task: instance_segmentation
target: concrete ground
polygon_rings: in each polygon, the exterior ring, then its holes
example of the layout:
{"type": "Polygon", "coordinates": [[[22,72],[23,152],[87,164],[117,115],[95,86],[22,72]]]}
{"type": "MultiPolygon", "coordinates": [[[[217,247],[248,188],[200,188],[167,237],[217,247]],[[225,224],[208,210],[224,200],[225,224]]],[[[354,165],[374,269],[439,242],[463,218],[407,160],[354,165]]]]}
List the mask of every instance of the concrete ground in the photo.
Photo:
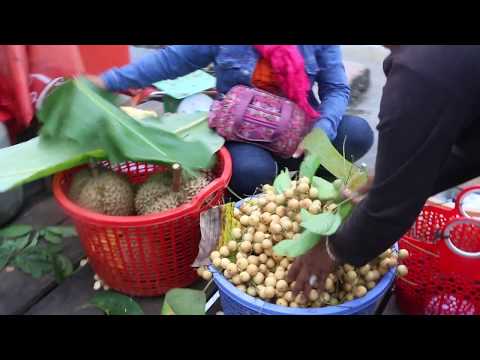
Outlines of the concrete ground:
{"type": "Polygon", "coordinates": [[[355,104],[349,109],[349,113],[357,115],[366,119],[374,130],[375,136],[375,143],[371,150],[360,161],[366,163],[369,170],[373,170],[377,151],[377,134],[376,127],[378,123],[378,116],[383,87],[386,81],[383,71],[383,61],[390,52],[379,45],[342,45],[344,60],[359,63],[367,67],[370,71],[370,87],[359,102],[355,104]]]}

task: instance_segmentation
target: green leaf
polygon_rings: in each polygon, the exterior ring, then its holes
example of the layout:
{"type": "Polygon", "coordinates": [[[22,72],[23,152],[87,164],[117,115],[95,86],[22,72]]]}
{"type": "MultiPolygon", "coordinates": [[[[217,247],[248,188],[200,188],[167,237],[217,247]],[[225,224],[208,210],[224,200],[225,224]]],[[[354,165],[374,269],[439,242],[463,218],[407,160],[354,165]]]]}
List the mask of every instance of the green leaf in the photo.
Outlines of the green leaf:
{"type": "Polygon", "coordinates": [[[61,255],[55,255],[53,258],[53,269],[56,280],[59,283],[63,282],[62,281],[73,273],[73,265],[69,258],[65,256],[60,254],[61,255]]]}
{"type": "Polygon", "coordinates": [[[312,179],[312,184],[318,191],[318,199],[323,200],[321,201],[333,200],[339,197],[340,193],[338,189],[331,183],[323,179],[324,178],[314,176],[312,179]]]}
{"type": "Polygon", "coordinates": [[[14,240],[16,242],[17,250],[18,252],[22,250],[29,244],[30,240],[30,234],[14,240]]]}
{"type": "Polygon", "coordinates": [[[292,184],[292,183],[288,169],[286,169],[280,173],[275,179],[273,185],[277,193],[282,193],[291,188],[292,184]]]}
{"type": "Polygon", "coordinates": [[[62,237],[52,233],[48,232],[46,232],[43,236],[44,239],[48,242],[52,244],[61,244],[63,240],[62,237]]]}
{"type": "Polygon", "coordinates": [[[47,252],[53,255],[56,254],[63,252],[64,246],[63,242],[61,243],[55,244],[51,243],[47,243],[45,247],[46,251],[49,251],[47,252]]]}
{"type": "Polygon", "coordinates": [[[89,162],[90,159],[103,160],[108,158],[115,163],[126,160],[158,162],[180,162],[187,171],[189,167],[196,168],[206,168],[212,165],[214,159],[213,154],[223,146],[225,140],[208,127],[208,113],[198,113],[190,115],[181,114],[140,121],[135,120],[115,105],[113,96],[96,88],[84,79],[70,81],[58,88],[46,99],[38,116],[43,125],[41,136],[26,142],[0,149],[0,193],[13,188],[89,162]]]}
{"type": "Polygon", "coordinates": [[[64,238],[73,237],[78,235],[75,229],[75,227],[71,226],[49,226],[51,227],[46,227],[44,230],[47,232],[60,236],[64,238]]]}
{"type": "Polygon", "coordinates": [[[273,248],[274,253],[280,256],[297,257],[305,254],[321,241],[322,237],[319,235],[308,231],[304,231],[298,239],[288,240],[284,240],[275,245],[273,248]]]}
{"type": "Polygon", "coordinates": [[[341,224],[342,220],[340,214],[336,213],[331,213],[327,212],[316,215],[311,214],[303,208],[301,214],[302,221],[301,226],[307,230],[313,233],[324,236],[328,236],[333,234],[337,231],[341,224]]]}
{"type": "Polygon", "coordinates": [[[33,228],[29,225],[12,225],[7,227],[0,230],[0,237],[9,238],[15,238],[20,237],[27,234],[31,232],[33,228]]]}
{"type": "Polygon", "coordinates": [[[303,144],[307,154],[304,161],[301,166],[300,171],[301,176],[308,176],[311,178],[316,172],[320,165],[336,177],[345,181],[348,180],[347,186],[352,190],[356,190],[368,181],[367,173],[345,159],[336,149],[332,144],[324,132],[320,129],[315,129],[304,138],[303,144]]]}
{"type": "Polygon", "coordinates": [[[299,173],[300,171],[300,177],[307,177],[311,180],[315,174],[320,166],[321,162],[319,158],[312,153],[306,153],[305,157],[300,166],[299,173]]]}
{"type": "Polygon", "coordinates": [[[113,292],[109,291],[99,292],[90,300],[90,304],[95,306],[101,310],[107,315],[143,315],[144,313],[140,305],[131,298],[130,297],[113,292]]]}
{"type": "MultiPolygon", "coordinates": [[[[111,94],[98,88],[86,79],[80,78],[67,82],[52,92],[46,99],[38,115],[43,124],[41,132],[41,136],[48,139],[69,139],[81,144],[91,144],[91,148],[99,148],[105,150],[110,161],[114,163],[119,163],[126,160],[168,163],[180,163],[187,172],[209,166],[213,153],[205,144],[199,141],[186,141],[176,134],[162,128],[157,119],[153,121],[136,121],[113,103],[111,94]]],[[[196,114],[198,121],[207,121],[208,113],[196,114]]],[[[215,135],[220,143],[220,137],[215,135]]]]}
{"type": "Polygon", "coordinates": [[[15,257],[13,261],[13,265],[21,270],[26,273],[31,275],[35,278],[39,278],[47,274],[51,273],[53,269],[52,264],[51,257],[49,253],[45,248],[41,247],[33,247],[25,250],[20,254],[15,257]]]}
{"type": "Polygon", "coordinates": [[[162,117],[153,119],[147,119],[142,121],[142,125],[149,131],[156,131],[157,128],[174,134],[186,142],[196,142],[201,143],[206,146],[211,155],[215,153],[224,145],[224,139],[208,126],[208,113],[198,112],[194,114],[164,114],[162,117]]]}
{"type": "Polygon", "coordinates": [[[5,266],[7,266],[11,259],[17,251],[17,246],[14,241],[10,240],[6,241],[4,241],[0,246],[0,271],[2,271],[3,270],[5,266]]]}
{"type": "Polygon", "coordinates": [[[337,210],[343,222],[352,212],[354,206],[353,205],[351,202],[346,202],[346,203],[339,205],[338,209],[337,210]]]}
{"type": "Polygon", "coordinates": [[[36,247],[38,243],[38,240],[40,236],[39,232],[35,232],[29,245],[25,247],[25,251],[27,249],[30,249],[36,247]]]}
{"type": "Polygon", "coordinates": [[[90,148],[87,144],[79,144],[71,140],[67,140],[57,139],[50,141],[37,137],[28,141],[12,146],[6,148],[0,149],[0,167],[2,170],[0,173],[0,192],[7,191],[15,187],[55,174],[55,173],[88,163],[90,159],[106,159],[105,151],[94,148],[90,148]]]}
{"type": "Polygon", "coordinates": [[[30,234],[21,238],[10,240],[3,241],[0,245],[0,272],[9,263],[14,256],[20,252],[26,247],[29,242],[30,234]]]}
{"type": "Polygon", "coordinates": [[[165,296],[161,314],[164,315],[205,315],[206,296],[203,291],[188,289],[171,289],[165,296]]]}

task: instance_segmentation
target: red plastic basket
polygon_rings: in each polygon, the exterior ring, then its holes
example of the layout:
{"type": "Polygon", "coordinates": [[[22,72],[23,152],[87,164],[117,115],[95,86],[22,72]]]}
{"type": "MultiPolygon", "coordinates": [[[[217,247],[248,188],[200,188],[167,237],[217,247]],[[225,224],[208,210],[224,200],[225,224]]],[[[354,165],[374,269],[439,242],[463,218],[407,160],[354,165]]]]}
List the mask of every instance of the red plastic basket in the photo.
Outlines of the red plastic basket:
{"type": "MultiPolygon", "coordinates": [[[[134,296],[158,296],[173,288],[181,288],[189,285],[198,278],[191,266],[197,255],[200,238],[199,220],[201,212],[221,203],[232,174],[232,164],[230,155],[225,147],[218,152],[216,171],[218,177],[205,188],[189,203],[178,208],[161,213],[147,216],[114,217],[95,213],[79,207],[67,197],[72,175],[81,168],[77,168],[55,175],[53,182],[54,196],[60,205],[73,220],[83,246],[94,270],[107,285],[113,289],[134,296]]],[[[126,174],[132,183],[141,183],[153,173],[164,171],[165,167],[134,162],[129,162],[112,168],[112,170],[126,174]]]]}
{"type": "Polygon", "coordinates": [[[409,250],[410,256],[402,262],[408,267],[409,271],[407,277],[397,278],[396,283],[397,301],[400,308],[404,313],[422,315],[480,315],[480,221],[471,217],[471,212],[466,213],[462,207],[462,201],[468,193],[480,190],[480,185],[464,189],[457,197],[455,207],[451,209],[435,205],[429,205],[425,206],[414,225],[402,238],[399,242],[399,248],[409,250]]]}

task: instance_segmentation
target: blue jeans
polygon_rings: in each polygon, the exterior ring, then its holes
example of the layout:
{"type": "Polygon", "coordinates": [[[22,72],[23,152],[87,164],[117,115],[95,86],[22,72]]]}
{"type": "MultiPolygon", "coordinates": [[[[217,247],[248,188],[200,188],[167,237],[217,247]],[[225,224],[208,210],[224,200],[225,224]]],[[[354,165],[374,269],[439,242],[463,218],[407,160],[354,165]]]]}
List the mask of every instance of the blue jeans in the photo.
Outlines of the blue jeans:
{"type": "MultiPolygon", "coordinates": [[[[232,157],[233,165],[233,173],[229,188],[236,194],[242,197],[252,195],[258,187],[264,184],[271,184],[280,170],[287,168],[292,171],[298,170],[303,159],[284,159],[277,157],[270,152],[255,145],[235,142],[227,142],[226,145],[232,157]]],[[[346,115],[342,119],[337,132],[337,136],[333,142],[333,144],[340,153],[343,153],[343,144],[346,137],[345,148],[345,155],[347,159],[353,162],[358,160],[362,157],[369,151],[373,144],[374,136],[373,132],[367,121],[358,117],[346,115]]]]}

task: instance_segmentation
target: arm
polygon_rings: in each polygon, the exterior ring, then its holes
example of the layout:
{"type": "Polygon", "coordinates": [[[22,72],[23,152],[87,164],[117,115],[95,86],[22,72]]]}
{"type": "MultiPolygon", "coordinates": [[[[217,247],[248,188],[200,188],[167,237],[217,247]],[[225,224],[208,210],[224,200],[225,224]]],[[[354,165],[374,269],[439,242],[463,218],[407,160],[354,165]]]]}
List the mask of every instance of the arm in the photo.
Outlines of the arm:
{"type": "Polygon", "coordinates": [[[316,56],[320,69],[316,79],[318,86],[321,103],[319,110],[320,116],[315,126],[323,130],[331,140],[335,139],[337,135],[337,128],[347,108],[349,102],[350,90],[342,59],[340,46],[336,45],[329,45],[324,47],[322,51],[318,51],[316,56]]]}
{"type": "Polygon", "coordinates": [[[216,49],[216,45],[175,45],[160,49],[144,57],[133,63],[120,68],[114,68],[103,73],[101,77],[107,89],[111,91],[116,91],[125,90],[131,88],[141,88],[162,80],[171,79],[186,75],[197,70],[205,67],[214,60],[216,49]]]}
{"type": "Polygon", "coordinates": [[[337,259],[358,266],[366,263],[394,244],[410,227],[421,210],[425,202],[432,193],[443,164],[448,157],[464,122],[470,116],[465,112],[467,108],[452,90],[425,78],[402,64],[392,67],[383,95],[380,112],[378,152],[373,186],[365,199],[354,210],[350,217],[330,240],[330,248],[337,259]]]}

